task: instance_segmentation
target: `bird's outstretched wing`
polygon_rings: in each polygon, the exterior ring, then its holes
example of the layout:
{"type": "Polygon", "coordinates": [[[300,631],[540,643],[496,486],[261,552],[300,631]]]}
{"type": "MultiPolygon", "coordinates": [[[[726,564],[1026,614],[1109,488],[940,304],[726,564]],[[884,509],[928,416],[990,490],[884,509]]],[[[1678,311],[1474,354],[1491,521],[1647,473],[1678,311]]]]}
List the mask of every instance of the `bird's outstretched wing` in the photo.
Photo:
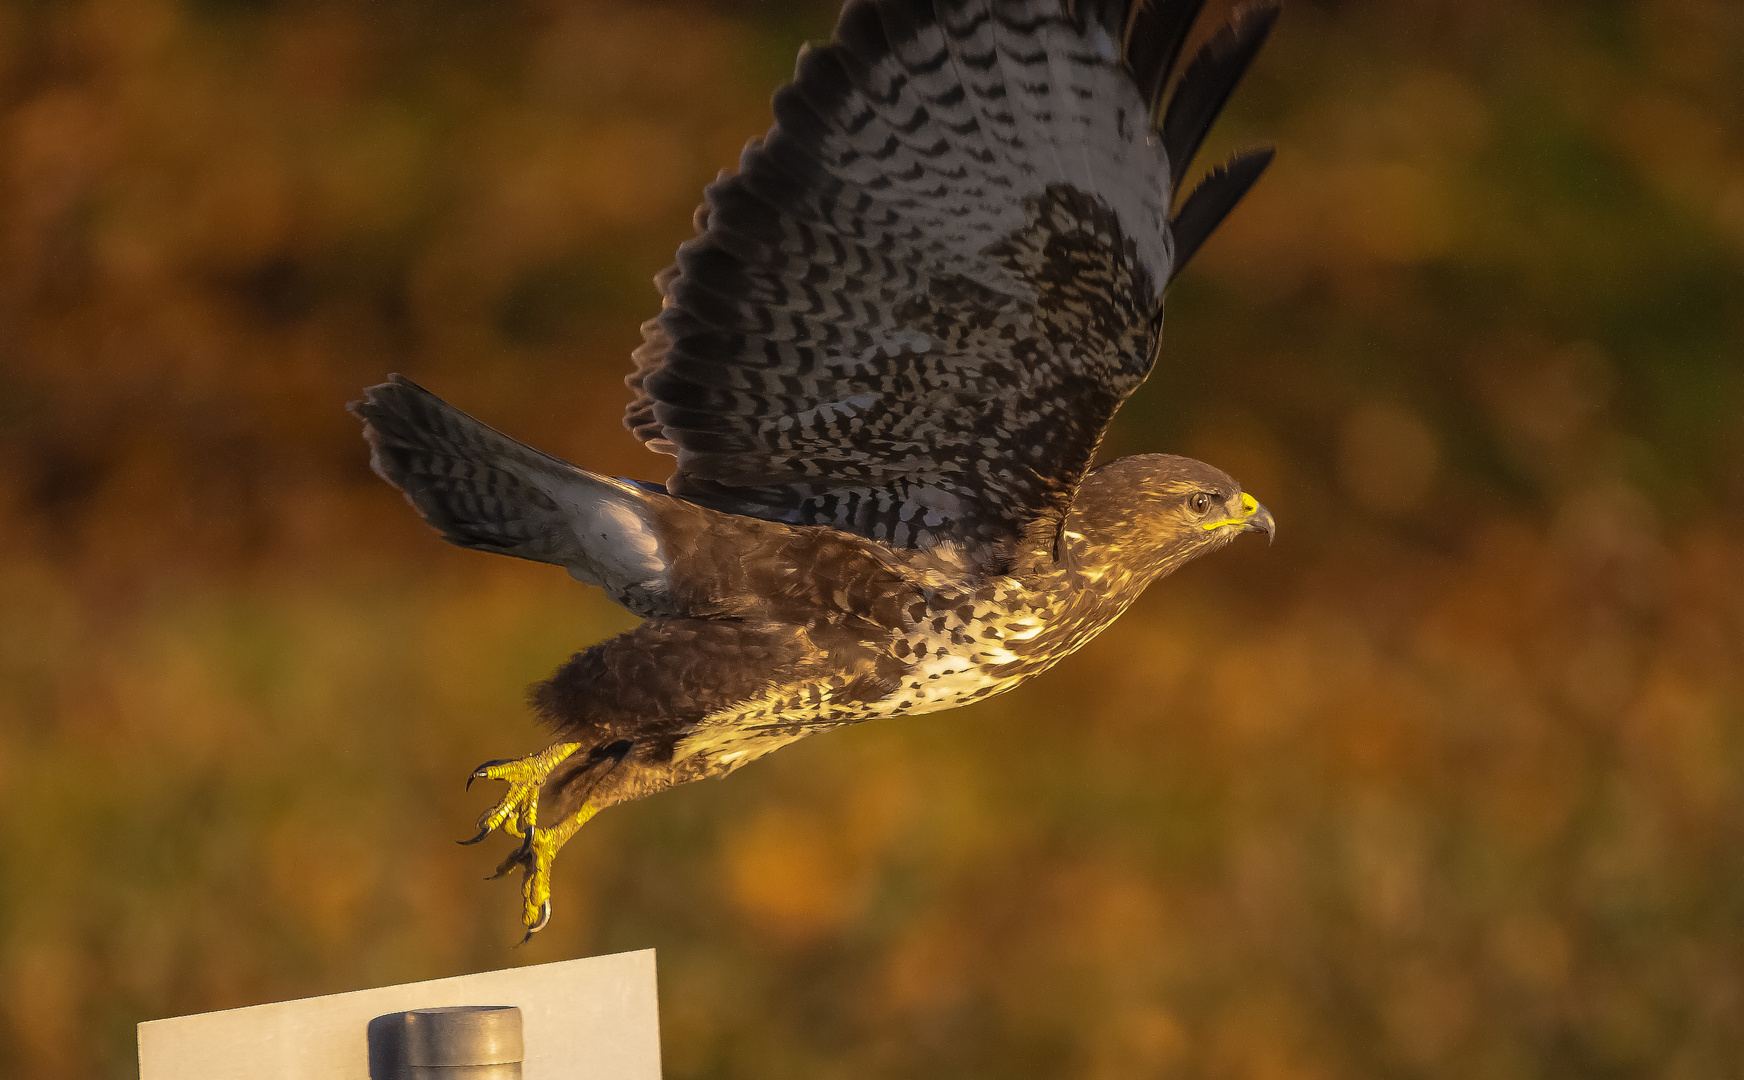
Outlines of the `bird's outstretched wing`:
{"type": "Polygon", "coordinates": [[[1181,174],[1278,14],[1274,0],[1249,5],[1205,45],[1167,96],[1170,76],[1201,0],[850,0],[829,45],[801,52],[795,81],[774,96],[775,127],[743,152],[739,172],[712,183],[676,264],[660,277],[664,310],[644,327],[625,424],[652,448],[678,457],[671,493],[717,509],[797,524],[827,524],[900,547],[945,541],[1005,552],[1037,523],[1060,520],[1113,413],[1153,367],[1163,288],[1264,169],[1269,150],[1242,155],[1214,173],[1169,217],[1181,174]]]}

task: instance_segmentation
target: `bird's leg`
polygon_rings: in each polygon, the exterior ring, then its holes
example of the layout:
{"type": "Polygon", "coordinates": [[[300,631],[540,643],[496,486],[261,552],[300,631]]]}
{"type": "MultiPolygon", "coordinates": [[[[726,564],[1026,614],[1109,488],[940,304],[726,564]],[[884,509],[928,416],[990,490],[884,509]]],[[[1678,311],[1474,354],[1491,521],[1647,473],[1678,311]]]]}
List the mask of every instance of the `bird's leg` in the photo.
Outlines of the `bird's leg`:
{"type": "MultiPolygon", "coordinates": [[[[476,843],[498,827],[522,839],[522,843],[501,863],[493,877],[501,877],[517,866],[523,867],[523,924],[528,928],[523,943],[548,924],[551,914],[551,871],[556,854],[581,826],[597,814],[599,807],[584,801],[579,809],[552,828],[540,828],[536,822],[540,791],[553,772],[582,746],[578,743],[562,743],[524,759],[486,763],[473,772],[471,779],[506,779],[512,786],[501,802],[481,816],[479,835],[462,843],[476,843]]],[[[607,766],[581,790],[589,793],[622,761],[630,746],[626,740],[595,749],[572,783],[601,765],[607,766]]]]}
{"type": "Polygon", "coordinates": [[[598,808],[590,804],[584,804],[579,810],[553,828],[534,828],[522,846],[509,856],[499,868],[499,875],[520,864],[524,869],[523,890],[523,923],[527,928],[522,944],[547,925],[551,916],[551,890],[552,868],[556,854],[578,829],[598,812],[598,808]]]}

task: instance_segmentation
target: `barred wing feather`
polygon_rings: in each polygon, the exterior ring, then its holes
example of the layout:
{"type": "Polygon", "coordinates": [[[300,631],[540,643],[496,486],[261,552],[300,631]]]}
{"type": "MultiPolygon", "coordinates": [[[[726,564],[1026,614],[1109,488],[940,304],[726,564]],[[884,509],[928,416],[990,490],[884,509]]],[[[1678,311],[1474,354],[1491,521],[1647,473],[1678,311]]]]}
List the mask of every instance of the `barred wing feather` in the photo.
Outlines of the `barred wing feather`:
{"type": "Polygon", "coordinates": [[[1190,237],[1175,238],[1168,213],[1183,161],[1171,161],[1155,120],[1160,114],[1209,124],[1271,20],[1239,19],[1231,32],[1244,47],[1196,57],[1165,113],[1159,99],[1180,43],[1137,43],[1146,30],[1181,35],[1199,8],[1192,0],[1159,0],[1135,10],[1116,0],[850,0],[830,45],[802,52],[794,82],[774,97],[775,127],[705,192],[695,236],[659,280],[664,310],[644,327],[625,424],[652,448],[678,458],[671,493],[717,509],[798,524],[827,524],[900,547],[955,542],[991,554],[1009,550],[1035,524],[1061,518],[1113,413],[1152,368],[1162,291],[1178,268],[1177,244],[1195,247],[1257,177],[1257,169],[1223,170],[1195,195],[1190,237]]]}

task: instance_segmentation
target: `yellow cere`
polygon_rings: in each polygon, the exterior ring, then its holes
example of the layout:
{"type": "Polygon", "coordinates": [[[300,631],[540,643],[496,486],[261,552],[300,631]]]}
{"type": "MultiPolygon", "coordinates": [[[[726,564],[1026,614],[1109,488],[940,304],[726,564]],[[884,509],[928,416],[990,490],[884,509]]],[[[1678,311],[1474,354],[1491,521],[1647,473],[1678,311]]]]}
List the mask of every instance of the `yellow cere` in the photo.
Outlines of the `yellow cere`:
{"type": "Polygon", "coordinates": [[[1213,522],[1208,522],[1201,525],[1202,530],[1211,531],[1229,525],[1241,525],[1245,523],[1245,519],[1256,513],[1258,509],[1258,503],[1252,496],[1244,492],[1241,496],[1241,502],[1242,516],[1238,518],[1228,518],[1213,522]]]}

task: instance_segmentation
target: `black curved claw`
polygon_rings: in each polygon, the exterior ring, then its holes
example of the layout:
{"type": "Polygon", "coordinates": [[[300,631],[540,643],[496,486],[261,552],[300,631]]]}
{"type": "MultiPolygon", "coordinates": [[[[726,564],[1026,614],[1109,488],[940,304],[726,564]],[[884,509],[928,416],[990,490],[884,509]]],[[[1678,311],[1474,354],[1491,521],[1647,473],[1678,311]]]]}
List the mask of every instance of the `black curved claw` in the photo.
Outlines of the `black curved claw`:
{"type": "Polygon", "coordinates": [[[466,790],[469,790],[472,783],[477,780],[487,778],[484,774],[486,770],[498,765],[511,763],[514,759],[493,759],[483,763],[472,771],[466,782],[466,790]]]}
{"type": "Polygon", "coordinates": [[[538,932],[547,926],[551,918],[551,902],[547,900],[541,904],[538,920],[529,927],[525,935],[517,944],[517,948],[525,944],[538,932]]]}
{"type": "Polygon", "coordinates": [[[456,841],[461,845],[472,845],[483,841],[493,830],[490,826],[485,826],[474,838],[456,841]]]}

